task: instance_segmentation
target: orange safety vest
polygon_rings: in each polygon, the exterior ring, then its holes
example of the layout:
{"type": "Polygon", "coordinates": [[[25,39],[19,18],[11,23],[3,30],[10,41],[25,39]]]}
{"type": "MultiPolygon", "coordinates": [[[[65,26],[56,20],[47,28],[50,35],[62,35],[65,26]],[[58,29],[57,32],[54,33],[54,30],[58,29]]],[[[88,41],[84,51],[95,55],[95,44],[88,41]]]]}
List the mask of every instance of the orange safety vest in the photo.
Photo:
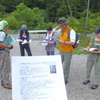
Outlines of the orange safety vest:
{"type": "MultiPolygon", "coordinates": [[[[66,26],[68,27],[64,30],[61,31],[63,32],[61,32],[59,40],[60,40],[67,42],[71,40],[68,38],[68,32],[69,26],[66,26]]],[[[59,43],[59,47],[62,52],[71,52],[73,49],[72,45],[60,44],[59,43]]],[[[73,30],[72,28],[71,30],[73,30]]]]}

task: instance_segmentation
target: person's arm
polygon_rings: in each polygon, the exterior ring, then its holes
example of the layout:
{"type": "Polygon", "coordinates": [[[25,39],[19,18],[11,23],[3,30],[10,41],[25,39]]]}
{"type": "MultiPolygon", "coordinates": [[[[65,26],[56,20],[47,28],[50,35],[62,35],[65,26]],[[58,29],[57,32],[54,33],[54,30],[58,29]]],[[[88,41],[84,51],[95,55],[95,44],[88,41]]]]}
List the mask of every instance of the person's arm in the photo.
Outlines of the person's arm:
{"type": "Polygon", "coordinates": [[[6,35],[7,34],[3,33],[1,34],[0,35],[0,47],[2,48],[6,48],[10,49],[12,46],[10,43],[9,46],[4,45],[3,42],[6,36],[6,35]]]}
{"type": "Polygon", "coordinates": [[[57,30],[61,27],[59,26],[58,26],[53,29],[56,30],[57,30]]]}
{"type": "Polygon", "coordinates": [[[89,43],[88,47],[84,48],[85,49],[89,50],[91,47],[91,43],[89,43]]]}
{"type": "Polygon", "coordinates": [[[20,34],[19,32],[16,40],[16,41],[21,42],[23,42],[22,38],[21,40],[20,38],[20,34]]]}
{"type": "Polygon", "coordinates": [[[56,34],[60,35],[61,34],[61,30],[60,28],[59,30],[60,26],[56,26],[58,27],[55,27],[52,31],[56,34]]]}
{"type": "Polygon", "coordinates": [[[76,37],[76,35],[74,34],[76,34],[74,30],[71,30],[70,33],[70,41],[66,42],[67,41],[58,40],[58,43],[63,44],[70,45],[74,45],[76,37]]]}
{"type": "MultiPolygon", "coordinates": [[[[89,51],[91,53],[95,53],[96,54],[100,53],[100,51],[92,50],[94,51],[89,51]]],[[[90,50],[89,49],[91,48],[91,43],[89,43],[89,45],[86,49],[90,50]]]]}
{"type": "Polygon", "coordinates": [[[96,50],[90,51],[89,50],[91,47],[91,43],[89,43],[89,46],[85,48],[84,47],[84,51],[88,51],[87,50],[91,53],[96,53],[94,54],[100,53],[100,51],[94,51],[96,50]]]}
{"type": "Polygon", "coordinates": [[[74,45],[74,42],[69,41],[69,42],[64,41],[60,40],[58,40],[58,43],[61,44],[70,45],[74,45]]]}
{"type": "Polygon", "coordinates": [[[99,53],[100,55],[100,50],[95,52],[97,55],[99,53]]]}
{"type": "Polygon", "coordinates": [[[12,46],[10,43],[9,46],[4,45],[1,40],[0,42],[0,47],[2,48],[6,48],[10,49],[12,46]]]}

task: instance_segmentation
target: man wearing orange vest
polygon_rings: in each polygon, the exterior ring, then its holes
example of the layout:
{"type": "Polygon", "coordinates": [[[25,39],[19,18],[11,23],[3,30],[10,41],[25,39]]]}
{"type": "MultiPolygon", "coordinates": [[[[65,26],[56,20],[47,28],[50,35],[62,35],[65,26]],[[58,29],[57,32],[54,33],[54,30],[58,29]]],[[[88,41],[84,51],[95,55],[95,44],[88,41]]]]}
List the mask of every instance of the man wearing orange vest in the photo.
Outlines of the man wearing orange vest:
{"type": "Polygon", "coordinates": [[[59,28],[61,28],[61,32],[59,40],[58,40],[60,51],[61,56],[63,65],[64,73],[65,85],[68,81],[68,78],[69,74],[70,66],[72,55],[73,48],[72,45],[74,45],[76,37],[75,32],[72,28],[70,31],[70,40],[68,37],[68,32],[69,26],[66,24],[68,24],[68,20],[64,17],[62,17],[58,19],[58,26],[54,28],[55,33],[59,28]]]}

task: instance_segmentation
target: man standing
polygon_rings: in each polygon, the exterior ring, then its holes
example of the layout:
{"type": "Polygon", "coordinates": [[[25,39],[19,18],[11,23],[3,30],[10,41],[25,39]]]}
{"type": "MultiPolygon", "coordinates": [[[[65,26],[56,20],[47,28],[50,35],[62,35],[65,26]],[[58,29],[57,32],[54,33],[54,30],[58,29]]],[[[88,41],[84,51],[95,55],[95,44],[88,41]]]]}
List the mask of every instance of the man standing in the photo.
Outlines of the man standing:
{"type": "Polygon", "coordinates": [[[74,30],[72,28],[70,31],[70,40],[68,37],[68,32],[69,26],[66,24],[68,24],[68,20],[64,17],[62,17],[58,19],[58,26],[54,28],[55,33],[57,29],[58,30],[60,28],[61,28],[61,32],[59,40],[58,40],[60,51],[61,56],[63,65],[64,73],[65,85],[68,81],[69,72],[70,68],[70,64],[72,56],[73,46],[71,45],[74,45],[76,37],[76,35],[74,34],[76,34],[74,30]]]}
{"type": "Polygon", "coordinates": [[[11,89],[12,88],[11,84],[11,80],[9,75],[10,75],[11,70],[10,59],[10,53],[9,55],[10,51],[10,48],[11,50],[12,46],[10,43],[9,46],[4,45],[3,42],[5,39],[7,35],[5,32],[8,30],[8,22],[3,20],[4,21],[0,21],[0,67],[1,81],[1,85],[5,88],[11,89]]]}

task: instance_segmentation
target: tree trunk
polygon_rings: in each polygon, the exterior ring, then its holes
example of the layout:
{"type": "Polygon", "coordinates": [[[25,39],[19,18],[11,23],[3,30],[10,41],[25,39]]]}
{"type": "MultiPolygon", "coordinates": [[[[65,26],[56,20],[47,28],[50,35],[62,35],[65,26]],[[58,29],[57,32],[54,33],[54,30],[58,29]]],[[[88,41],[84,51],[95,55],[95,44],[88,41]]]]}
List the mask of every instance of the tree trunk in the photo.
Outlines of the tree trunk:
{"type": "Polygon", "coordinates": [[[72,17],[72,12],[70,8],[69,0],[67,0],[68,4],[68,7],[71,15],[72,17]]]}

